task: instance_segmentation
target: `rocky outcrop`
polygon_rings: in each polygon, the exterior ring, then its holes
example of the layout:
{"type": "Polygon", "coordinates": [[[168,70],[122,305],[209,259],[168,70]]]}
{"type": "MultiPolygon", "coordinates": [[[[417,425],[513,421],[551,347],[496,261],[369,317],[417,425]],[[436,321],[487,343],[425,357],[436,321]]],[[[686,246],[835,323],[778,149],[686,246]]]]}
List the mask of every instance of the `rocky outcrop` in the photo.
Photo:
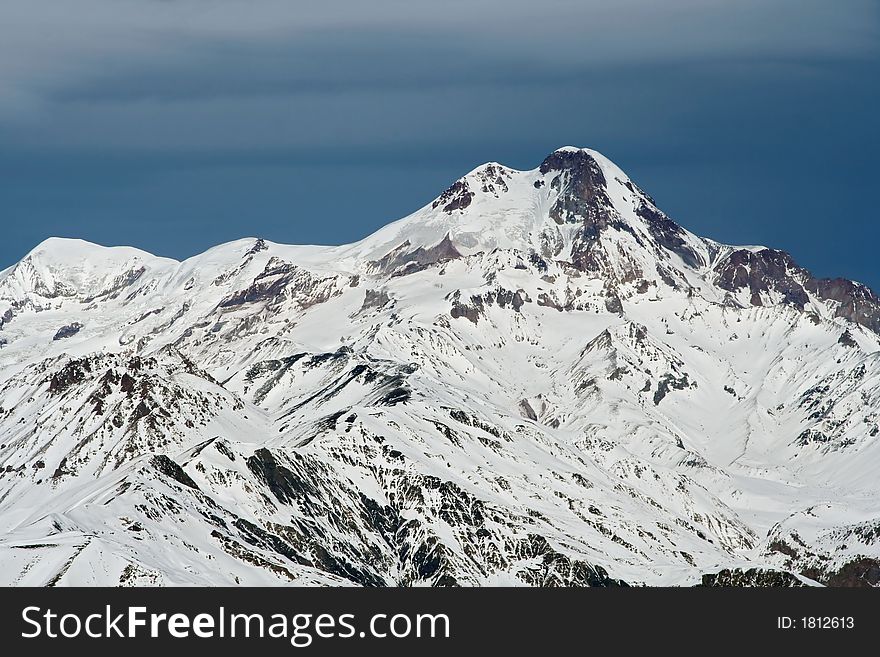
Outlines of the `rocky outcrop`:
{"type": "Polygon", "coordinates": [[[289,300],[302,310],[325,302],[331,298],[342,293],[342,289],[351,282],[352,277],[347,277],[343,280],[336,276],[318,276],[303,268],[276,258],[271,258],[264,269],[247,288],[239,290],[229,295],[220,302],[219,308],[224,309],[253,304],[262,304],[268,307],[277,307],[289,300]]]}
{"type": "Polygon", "coordinates": [[[787,572],[755,568],[751,568],[744,570],[738,568],[734,569],[723,569],[715,573],[703,574],[700,586],[705,587],[755,587],[766,588],[789,587],[801,587],[806,585],[793,574],[787,572]]]}
{"type": "Polygon", "coordinates": [[[746,291],[752,306],[768,306],[780,303],[804,310],[813,294],[820,302],[827,302],[832,306],[834,316],[844,318],[880,334],[880,298],[870,288],[855,282],[843,279],[820,279],[813,277],[809,271],[797,265],[788,253],[771,249],[750,250],[740,249],[733,251],[714,266],[715,284],[722,289],[732,292],[746,291]]]}
{"type": "Polygon", "coordinates": [[[809,279],[809,273],[796,265],[790,255],[784,252],[770,249],[763,249],[756,251],[741,249],[732,252],[715,267],[715,283],[721,288],[735,293],[744,289],[748,291],[750,303],[755,306],[774,305],[774,299],[767,294],[773,292],[780,297],[781,303],[791,305],[802,310],[809,300],[803,284],[809,279]]]}
{"type": "Polygon", "coordinates": [[[56,341],[72,337],[78,333],[83,328],[83,324],[78,322],[74,322],[58,329],[53,338],[56,341]]]}
{"type": "Polygon", "coordinates": [[[821,279],[809,278],[804,287],[820,299],[834,303],[834,316],[844,318],[868,328],[876,333],[880,334],[880,297],[866,286],[855,282],[839,278],[833,279],[821,279]]]}
{"type": "Polygon", "coordinates": [[[570,223],[583,224],[585,241],[589,241],[610,224],[614,217],[612,211],[613,205],[607,194],[607,183],[601,168],[598,163],[586,150],[558,150],[548,156],[539,167],[540,174],[554,173],[550,185],[551,189],[558,190],[558,195],[549,212],[551,218],[559,224],[570,223]]]}
{"type": "Polygon", "coordinates": [[[452,184],[438,199],[433,202],[432,208],[441,208],[443,212],[450,214],[468,207],[471,203],[474,196],[474,192],[470,190],[466,180],[461,179],[452,184]]]}
{"type": "Polygon", "coordinates": [[[404,242],[377,261],[369,262],[369,268],[373,272],[389,273],[393,276],[402,276],[421,271],[433,265],[462,257],[452,242],[448,233],[439,243],[427,248],[421,247],[413,248],[408,240],[404,242]]]}
{"type": "Polygon", "coordinates": [[[162,454],[152,457],[150,463],[155,469],[162,474],[189,488],[198,490],[198,486],[190,476],[175,462],[166,455],[162,454]]]}

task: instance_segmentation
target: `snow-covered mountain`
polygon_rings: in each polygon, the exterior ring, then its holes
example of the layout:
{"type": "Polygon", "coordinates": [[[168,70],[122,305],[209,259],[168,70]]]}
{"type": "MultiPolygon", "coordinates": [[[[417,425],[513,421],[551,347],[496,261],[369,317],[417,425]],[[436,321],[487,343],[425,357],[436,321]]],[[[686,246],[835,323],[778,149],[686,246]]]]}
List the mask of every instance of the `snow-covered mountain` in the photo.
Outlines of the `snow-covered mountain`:
{"type": "Polygon", "coordinates": [[[487,163],[458,180],[428,206],[355,244],[336,247],[284,246],[253,238],[225,244],[183,262],[73,240],[49,239],[0,276],[0,582],[7,585],[86,584],[526,585],[877,584],[880,574],[880,301],[867,287],[849,281],[816,279],[783,252],[761,247],[731,247],[694,235],[673,222],[616,166],[594,150],[559,148],[530,172],[487,163]]]}

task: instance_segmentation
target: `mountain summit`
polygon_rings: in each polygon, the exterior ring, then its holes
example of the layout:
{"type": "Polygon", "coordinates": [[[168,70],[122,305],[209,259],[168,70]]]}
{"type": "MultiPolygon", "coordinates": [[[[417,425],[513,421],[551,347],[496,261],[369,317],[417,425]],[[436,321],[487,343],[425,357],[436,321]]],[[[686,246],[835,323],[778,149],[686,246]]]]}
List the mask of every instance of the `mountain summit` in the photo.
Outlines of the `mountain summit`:
{"type": "Polygon", "coordinates": [[[629,584],[876,585],[880,579],[880,483],[880,300],[868,287],[841,279],[817,279],[780,250],[722,245],[684,230],[610,160],[590,149],[564,147],[527,172],[489,162],[457,180],[427,206],[354,244],[333,247],[285,246],[254,238],[224,244],[180,263],[128,248],[105,248],[75,240],[48,240],[0,277],[0,584],[210,584],[619,586],[629,584]]]}

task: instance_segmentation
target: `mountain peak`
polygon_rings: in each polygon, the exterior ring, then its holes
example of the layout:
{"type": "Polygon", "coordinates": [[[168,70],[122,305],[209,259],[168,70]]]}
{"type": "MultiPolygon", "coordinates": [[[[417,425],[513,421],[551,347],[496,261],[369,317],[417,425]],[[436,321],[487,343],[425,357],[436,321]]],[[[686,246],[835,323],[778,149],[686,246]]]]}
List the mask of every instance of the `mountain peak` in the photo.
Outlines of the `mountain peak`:
{"type": "Polygon", "coordinates": [[[396,261],[419,248],[417,260],[423,265],[423,251],[432,252],[444,239],[462,256],[501,248],[536,254],[543,258],[569,262],[579,270],[615,280],[640,280],[658,278],[676,286],[688,287],[688,275],[677,271],[703,267],[709,259],[707,243],[684,230],[660,211],[649,197],[631,181],[625,173],[598,151],[566,145],[551,152],[535,169],[520,171],[492,161],[480,166],[458,179],[428,205],[408,217],[383,228],[357,245],[357,252],[372,262],[396,261]]]}
{"type": "Polygon", "coordinates": [[[880,567],[880,484],[880,298],[849,280],[816,280],[782,251],[721,245],[695,236],[673,222],[611,162],[595,151],[564,146],[528,172],[489,162],[459,179],[432,203],[356,244],[337,247],[288,246],[253,237],[223,244],[177,264],[128,248],[107,248],[76,240],[48,239],[0,280],[0,585],[147,584],[583,585],[696,583],[723,567],[777,568],[827,583],[880,567]]]}
{"type": "Polygon", "coordinates": [[[581,161],[596,160],[598,158],[606,159],[601,154],[594,150],[588,148],[569,146],[564,146],[554,150],[544,158],[540,169],[545,171],[545,165],[552,162],[565,163],[567,164],[581,161]]]}
{"type": "Polygon", "coordinates": [[[85,240],[72,238],[50,237],[36,246],[18,263],[4,272],[4,276],[0,282],[0,298],[21,298],[29,294],[50,298],[79,295],[88,297],[115,285],[122,279],[132,280],[151,270],[163,270],[179,264],[173,260],[156,256],[136,248],[123,246],[106,247],[85,240]]]}
{"type": "Polygon", "coordinates": [[[550,217],[558,224],[583,222],[601,230],[611,221],[611,214],[614,204],[608,195],[608,181],[601,165],[591,152],[584,149],[571,149],[567,147],[553,152],[542,163],[539,168],[540,173],[546,176],[551,173],[550,187],[558,191],[558,195],[549,212],[550,217]]]}

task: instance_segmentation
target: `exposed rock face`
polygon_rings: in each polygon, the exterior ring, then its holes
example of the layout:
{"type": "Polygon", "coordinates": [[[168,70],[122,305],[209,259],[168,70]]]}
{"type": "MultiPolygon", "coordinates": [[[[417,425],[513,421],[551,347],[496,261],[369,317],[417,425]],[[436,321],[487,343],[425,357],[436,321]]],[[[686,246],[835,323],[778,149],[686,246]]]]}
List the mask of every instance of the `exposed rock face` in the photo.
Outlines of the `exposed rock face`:
{"type": "Polygon", "coordinates": [[[367,289],[365,293],[364,301],[361,307],[361,312],[372,309],[381,309],[391,302],[391,299],[386,290],[371,290],[367,289]]]}
{"type": "Polygon", "coordinates": [[[838,569],[825,576],[821,581],[828,586],[837,587],[880,587],[880,560],[872,558],[862,557],[846,563],[838,569]]]}
{"type": "Polygon", "coordinates": [[[471,203],[475,193],[470,190],[467,182],[463,180],[459,180],[454,183],[431,205],[435,208],[440,207],[443,212],[450,214],[468,207],[471,203]]]}
{"type": "Polygon", "coordinates": [[[89,358],[69,361],[64,367],[52,374],[50,381],[49,391],[52,393],[59,393],[74,384],[80,383],[86,379],[91,371],[91,362],[89,358]]]}
{"type": "MultiPolygon", "coordinates": [[[[880,559],[859,554],[842,559],[805,542],[796,531],[791,531],[786,534],[782,533],[780,528],[776,528],[768,545],[768,553],[778,557],[786,568],[822,585],[836,587],[880,587],[880,559]]],[[[875,522],[868,522],[836,530],[834,537],[851,541],[859,546],[875,544],[880,536],[880,526],[875,522]]]]}
{"type": "Polygon", "coordinates": [[[627,583],[621,580],[610,578],[604,568],[573,560],[553,549],[543,536],[530,535],[523,542],[520,552],[521,556],[531,559],[539,559],[539,566],[522,572],[524,581],[532,586],[551,587],[628,587],[627,583]]]}
{"type": "Polygon", "coordinates": [[[447,234],[439,243],[427,248],[422,247],[412,248],[411,244],[407,241],[403,243],[378,260],[369,263],[371,269],[378,272],[389,273],[395,276],[400,276],[414,273],[433,265],[462,257],[447,234]]]}
{"type": "Polygon", "coordinates": [[[98,299],[107,298],[112,299],[116,298],[127,289],[136,283],[147,271],[145,267],[142,266],[131,269],[119,275],[110,282],[108,286],[103,289],[97,294],[93,296],[86,297],[85,302],[92,302],[98,299]]]}
{"type": "Polygon", "coordinates": [[[751,568],[744,571],[740,569],[725,569],[713,574],[704,574],[700,586],[709,587],[801,587],[805,584],[791,573],[751,568]]]}
{"type": "Polygon", "coordinates": [[[603,261],[606,255],[598,248],[599,237],[615,220],[613,205],[607,194],[606,180],[599,164],[588,152],[581,151],[558,150],[546,158],[538,170],[543,174],[552,174],[549,187],[557,192],[557,197],[549,212],[550,217],[558,224],[578,224],[582,227],[572,247],[571,260],[575,267],[584,271],[599,272],[606,268],[603,261]]]}
{"type": "Polygon", "coordinates": [[[807,290],[817,295],[820,299],[837,303],[835,315],[867,327],[876,333],[880,333],[880,297],[869,288],[858,283],[840,278],[832,279],[816,279],[811,277],[805,286],[807,290]]]}
{"type": "Polygon", "coordinates": [[[156,455],[151,460],[151,464],[158,471],[164,475],[187,487],[194,489],[198,489],[197,484],[186,473],[180,466],[165,455],[156,455]]]}
{"type": "Polygon", "coordinates": [[[720,288],[734,292],[745,289],[749,291],[751,304],[755,306],[786,304],[802,310],[810,301],[809,294],[813,294],[818,300],[833,303],[835,315],[864,326],[876,332],[880,331],[880,298],[866,286],[843,279],[817,279],[806,270],[797,265],[789,254],[778,250],[766,249],[755,251],[742,249],[734,251],[715,266],[716,283],[720,288]]]}
{"type": "Polygon", "coordinates": [[[761,295],[772,292],[781,295],[782,302],[803,309],[809,298],[801,281],[808,279],[809,275],[806,271],[798,267],[787,253],[769,249],[754,251],[742,249],[733,252],[715,268],[717,276],[716,284],[723,289],[731,291],[738,291],[745,288],[749,291],[751,304],[755,306],[765,305],[761,295]]]}
{"type": "Polygon", "coordinates": [[[651,235],[660,246],[678,255],[686,265],[694,268],[703,267],[706,263],[704,257],[688,244],[684,230],[677,224],[654,206],[652,202],[642,200],[639,204],[636,212],[646,223],[651,235]]]}
{"type": "Polygon", "coordinates": [[[255,242],[253,246],[248,250],[246,255],[255,255],[259,253],[268,249],[266,242],[263,238],[258,238],[255,242]]]}
{"type": "Polygon", "coordinates": [[[262,303],[270,306],[276,306],[288,299],[293,299],[302,307],[323,303],[333,296],[341,293],[337,277],[319,277],[295,265],[271,258],[262,271],[247,288],[239,290],[223,299],[218,306],[228,308],[249,304],[262,303]]]}
{"type": "Polygon", "coordinates": [[[478,171],[477,176],[481,183],[480,189],[485,194],[490,194],[497,198],[509,191],[508,182],[511,177],[511,171],[505,167],[494,163],[490,163],[478,171]]]}
{"type": "Polygon", "coordinates": [[[83,327],[82,323],[74,322],[74,323],[64,326],[58,329],[53,338],[53,340],[60,340],[71,337],[77,334],[83,327]]]}
{"type": "Polygon", "coordinates": [[[593,156],[584,150],[559,150],[548,156],[542,163],[538,170],[543,174],[553,173],[550,184],[552,189],[559,190],[557,200],[550,209],[550,217],[558,223],[583,223],[586,238],[596,235],[613,220],[610,211],[613,206],[607,194],[607,183],[601,168],[593,156]]]}
{"type": "Polygon", "coordinates": [[[503,309],[509,307],[515,312],[519,311],[528,299],[523,290],[513,291],[500,287],[487,290],[484,294],[473,295],[466,301],[462,301],[460,293],[456,291],[450,298],[452,303],[450,314],[453,318],[463,317],[476,324],[488,308],[495,305],[503,309]]]}
{"type": "Polygon", "coordinates": [[[317,496],[317,489],[309,483],[301,479],[283,465],[278,464],[271,452],[267,448],[256,451],[247,461],[248,468],[259,477],[277,499],[282,503],[287,504],[298,501],[306,504],[310,496],[317,496]]]}
{"type": "Polygon", "coordinates": [[[845,346],[853,348],[858,348],[858,343],[854,339],[852,334],[847,328],[841,335],[839,339],[838,338],[838,343],[845,346]]]}

